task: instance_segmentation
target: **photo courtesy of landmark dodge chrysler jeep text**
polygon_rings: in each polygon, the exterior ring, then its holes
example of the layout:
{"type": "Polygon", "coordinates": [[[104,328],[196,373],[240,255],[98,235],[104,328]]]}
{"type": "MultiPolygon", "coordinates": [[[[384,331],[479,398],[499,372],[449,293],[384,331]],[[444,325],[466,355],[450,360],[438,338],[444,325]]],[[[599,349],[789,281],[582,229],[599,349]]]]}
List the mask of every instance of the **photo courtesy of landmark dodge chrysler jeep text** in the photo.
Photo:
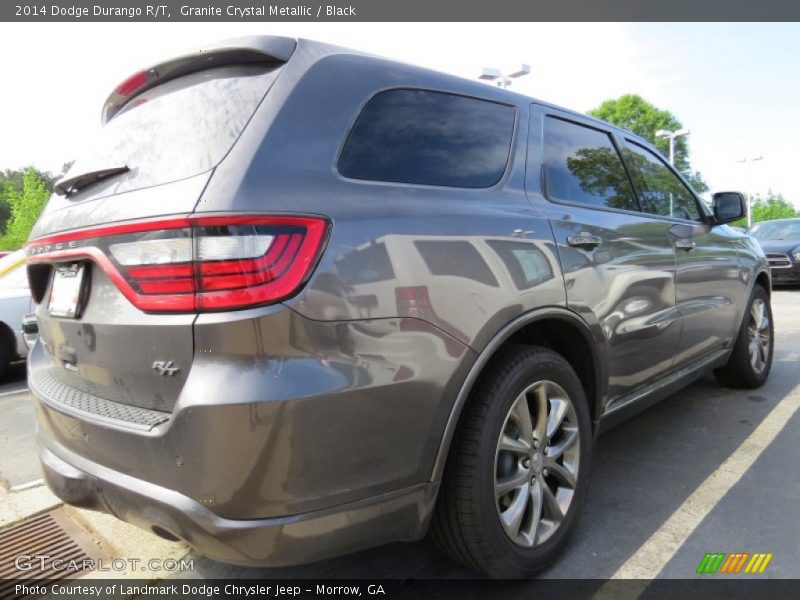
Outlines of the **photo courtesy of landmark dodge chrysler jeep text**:
{"type": "Polygon", "coordinates": [[[525,577],[554,559],[576,525],[587,494],[593,439],[604,429],[712,370],[723,385],[753,389],[767,380],[773,352],[769,265],[756,241],[723,225],[744,214],[740,193],[718,193],[710,210],[652,147],[626,130],[498,88],[314,42],[274,37],[253,37],[226,42],[143,69],[120,84],[104,102],[102,133],[60,182],[32,234],[28,247],[28,270],[41,336],[29,355],[29,386],[35,397],[41,458],[48,486],[67,503],[106,511],[168,539],[183,539],[207,556],[231,563],[278,566],[309,562],[393,541],[432,537],[447,555],[491,577],[525,577]]]}

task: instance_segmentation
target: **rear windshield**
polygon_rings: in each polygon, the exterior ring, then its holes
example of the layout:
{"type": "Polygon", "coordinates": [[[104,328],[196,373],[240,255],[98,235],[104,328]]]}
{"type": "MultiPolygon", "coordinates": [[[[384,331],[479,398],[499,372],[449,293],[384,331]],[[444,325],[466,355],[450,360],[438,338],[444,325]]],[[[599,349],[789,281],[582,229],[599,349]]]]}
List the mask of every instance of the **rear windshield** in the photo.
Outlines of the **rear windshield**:
{"type": "Polygon", "coordinates": [[[242,132],[279,71],[273,66],[239,65],[210,69],[168,81],[137,96],[100,130],[97,136],[86,145],[86,153],[74,163],[69,172],[69,177],[100,169],[128,166],[132,171],[114,180],[118,192],[174,181],[204,172],[219,163],[242,132]]]}

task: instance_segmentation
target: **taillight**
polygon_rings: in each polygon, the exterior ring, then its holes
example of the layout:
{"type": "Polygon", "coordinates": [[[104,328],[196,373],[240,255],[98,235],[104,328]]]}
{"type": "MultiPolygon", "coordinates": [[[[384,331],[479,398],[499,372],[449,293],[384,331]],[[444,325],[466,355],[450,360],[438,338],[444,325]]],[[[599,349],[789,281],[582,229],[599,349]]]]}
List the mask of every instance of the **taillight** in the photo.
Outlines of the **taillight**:
{"type": "Polygon", "coordinates": [[[122,96],[129,96],[144,86],[148,80],[147,72],[143,70],[140,70],[129,77],[117,86],[114,90],[114,92],[122,96]]]}
{"type": "Polygon", "coordinates": [[[98,264],[135,306],[146,311],[201,311],[222,310],[274,303],[294,295],[309,277],[322,251],[327,231],[327,221],[316,217],[208,216],[118,225],[59,234],[34,241],[28,245],[29,263],[54,263],[87,258],[98,264]]]}

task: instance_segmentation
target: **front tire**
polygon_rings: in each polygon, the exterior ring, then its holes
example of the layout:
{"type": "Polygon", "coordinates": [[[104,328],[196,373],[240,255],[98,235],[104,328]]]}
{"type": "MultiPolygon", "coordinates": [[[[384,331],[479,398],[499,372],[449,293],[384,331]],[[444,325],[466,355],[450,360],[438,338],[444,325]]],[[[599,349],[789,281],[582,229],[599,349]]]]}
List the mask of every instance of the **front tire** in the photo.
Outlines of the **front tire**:
{"type": "Polygon", "coordinates": [[[714,370],[714,374],[718,382],[725,387],[740,389],[752,389],[760,387],[766,380],[771,369],[774,346],[774,329],[769,294],[762,286],[756,285],[751,296],[743,322],[728,361],[724,366],[714,370]]]}
{"type": "Polygon", "coordinates": [[[431,531],[433,539],[444,552],[471,569],[496,578],[519,578],[530,577],[555,559],[577,524],[588,489],[591,453],[591,422],[586,397],[579,379],[567,361],[560,355],[542,347],[511,346],[494,358],[470,395],[450,450],[431,531]]]}

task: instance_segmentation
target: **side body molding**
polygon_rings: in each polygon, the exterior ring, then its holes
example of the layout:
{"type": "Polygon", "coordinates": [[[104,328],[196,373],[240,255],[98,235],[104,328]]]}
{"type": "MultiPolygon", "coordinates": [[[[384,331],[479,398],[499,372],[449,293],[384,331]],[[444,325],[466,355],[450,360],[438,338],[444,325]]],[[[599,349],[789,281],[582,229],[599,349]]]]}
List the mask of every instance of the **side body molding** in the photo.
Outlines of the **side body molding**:
{"type": "Polygon", "coordinates": [[[596,393],[593,420],[596,424],[604,408],[607,384],[607,369],[603,352],[600,348],[601,344],[592,333],[590,327],[578,314],[563,307],[552,306],[535,309],[519,316],[508,324],[496,334],[481,352],[462,385],[451,410],[439,448],[431,477],[431,482],[440,482],[449,450],[461,413],[472,389],[479,376],[500,346],[519,330],[535,322],[543,320],[563,320],[577,326],[590,348],[595,368],[595,385],[596,393]]]}

